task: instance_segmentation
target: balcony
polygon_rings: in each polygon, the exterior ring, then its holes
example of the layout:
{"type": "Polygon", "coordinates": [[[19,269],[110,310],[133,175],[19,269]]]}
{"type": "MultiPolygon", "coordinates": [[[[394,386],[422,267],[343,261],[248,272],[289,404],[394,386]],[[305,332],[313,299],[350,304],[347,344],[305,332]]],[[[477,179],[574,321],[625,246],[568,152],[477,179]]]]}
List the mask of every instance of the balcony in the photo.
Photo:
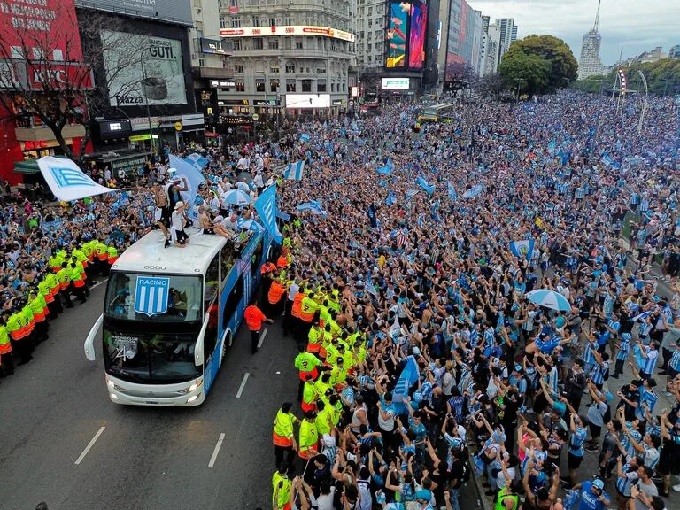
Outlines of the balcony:
{"type": "MultiPolygon", "coordinates": [[[[39,126],[35,127],[15,127],[15,133],[17,140],[21,142],[34,141],[54,141],[55,137],[51,130],[44,126],[39,126]]],[[[62,136],[65,138],[70,138],[83,137],[85,134],[85,129],[83,125],[79,124],[74,124],[63,127],[62,136]]]]}

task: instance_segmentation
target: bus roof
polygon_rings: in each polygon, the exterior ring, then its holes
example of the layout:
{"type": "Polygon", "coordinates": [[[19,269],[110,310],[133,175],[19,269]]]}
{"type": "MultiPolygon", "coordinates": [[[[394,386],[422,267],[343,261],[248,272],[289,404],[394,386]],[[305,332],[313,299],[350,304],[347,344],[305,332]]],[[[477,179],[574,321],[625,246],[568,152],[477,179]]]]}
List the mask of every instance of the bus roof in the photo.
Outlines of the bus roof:
{"type": "Polygon", "coordinates": [[[216,254],[220,251],[227,241],[224,237],[216,235],[198,235],[199,229],[185,229],[190,235],[189,243],[183,248],[172,247],[164,248],[165,238],[161,231],[152,231],[125,250],[111,268],[115,271],[166,273],[170,274],[191,275],[203,274],[216,254]]]}

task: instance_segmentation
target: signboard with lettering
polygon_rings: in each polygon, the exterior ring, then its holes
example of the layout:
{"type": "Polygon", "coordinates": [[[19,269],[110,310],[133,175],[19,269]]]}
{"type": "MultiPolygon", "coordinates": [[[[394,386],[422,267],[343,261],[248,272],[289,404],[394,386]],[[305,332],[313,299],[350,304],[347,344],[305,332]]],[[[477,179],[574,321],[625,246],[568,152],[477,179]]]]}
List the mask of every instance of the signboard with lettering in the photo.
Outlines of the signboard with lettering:
{"type": "Polygon", "coordinates": [[[103,31],[102,38],[116,43],[107,46],[104,51],[104,64],[109,86],[109,97],[111,106],[142,106],[146,104],[153,105],[170,105],[187,104],[183,70],[181,41],[159,37],[103,31]],[[135,49],[139,49],[140,55],[134,59],[130,59],[130,55],[134,55],[135,49]],[[127,66],[120,67],[121,62],[130,62],[127,66]]]}
{"type": "Polygon", "coordinates": [[[224,28],[219,31],[222,38],[239,37],[248,37],[253,36],[257,37],[266,36],[323,36],[342,40],[350,42],[354,42],[355,38],[354,34],[331,27],[309,26],[270,26],[266,27],[254,27],[224,28]]]}
{"type": "Polygon", "coordinates": [[[145,18],[150,18],[156,20],[166,21],[189,26],[193,25],[191,13],[191,5],[189,1],[185,0],[76,0],[76,5],[91,8],[108,12],[121,13],[134,17],[145,18]]]}

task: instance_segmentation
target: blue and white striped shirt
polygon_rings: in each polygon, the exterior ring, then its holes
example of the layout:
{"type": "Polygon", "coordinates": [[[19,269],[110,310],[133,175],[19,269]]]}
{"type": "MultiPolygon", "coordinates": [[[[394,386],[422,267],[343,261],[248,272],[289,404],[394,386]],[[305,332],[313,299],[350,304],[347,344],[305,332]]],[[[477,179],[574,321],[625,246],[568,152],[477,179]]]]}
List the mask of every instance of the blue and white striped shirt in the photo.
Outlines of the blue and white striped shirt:
{"type": "Polygon", "coordinates": [[[623,333],[621,336],[621,341],[620,346],[617,352],[616,357],[617,360],[624,360],[624,361],[628,358],[630,350],[630,343],[633,336],[629,333],[623,333]]]}
{"type": "Polygon", "coordinates": [[[616,483],[616,489],[625,497],[630,497],[630,493],[631,485],[637,482],[638,479],[637,470],[635,469],[629,472],[630,468],[630,465],[626,463],[623,467],[622,470],[624,474],[623,476],[617,478],[616,483]]]}
{"type": "Polygon", "coordinates": [[[674,371],[679,372],[680,372],[680,350],[676,350],[673,354],[670,361],[669,360],[669,365],[674,371]]]}
{"type": "Polygon", "coordinates": [[[604,377],[608,370],[608,361],[604,361],[600,364],[594,366],[590,375],[592,382],[597,385],[604,384],[604,377]]]}

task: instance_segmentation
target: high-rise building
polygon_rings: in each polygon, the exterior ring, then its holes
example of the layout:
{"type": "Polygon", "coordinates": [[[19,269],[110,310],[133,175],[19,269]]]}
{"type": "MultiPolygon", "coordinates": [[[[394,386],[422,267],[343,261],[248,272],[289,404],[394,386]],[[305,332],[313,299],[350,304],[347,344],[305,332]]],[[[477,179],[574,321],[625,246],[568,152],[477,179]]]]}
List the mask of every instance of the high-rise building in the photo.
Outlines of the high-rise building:
{"type": "Polygon", "coordinates": [[[680,44],[677,44],[669,49],[668,56],[668,58],[680,58],[680,44]]]}
{"type": "Polygon", "coordinates": [[[578,79],[582,80],[590,76],[602,74],[604,70],[599,54],[601,42],[601,36],[599,33],[599,25],[600,3],[598,0],[598,7],[594,25],[592,29],[583,35],[581,54],[579,61],[578,74],[578,79]]]}
{"type": "Polygon", "coordinates": [[[380,72],[384,64],[384,55],[385,51],[384,44],[385,37],[387,4],[385,0],[358,0],[355,22],[355,29],[356,41],[355,45],[357,66],[362,73],[380,72]]]}
{"type": "Polygon", "coordinates": [[[501,52],[501,33],[497,22],[488,26],[486,31],[483,35],[482,40],[482,47],[480,69],[479,75],[481,76],[497,73],[501,52]]]}
{"type": "Polygon", "coordinates": [[[517,27],[514,22],[514,18],[504,18],[495,20],[500,32],[499,39],[500,37],[500,52],[499,59],[507,51],[510,46],[517,38],[517,27]]]}
{"type": "Polygon", "coordinates": [[[354,64],[355,39],[354,26],[356,8],[353,0],[269,0],[266,6],[259,0],[229,0],[221,3],[220,35],[232,42],[228,67],[233,69],[233,83],[219,89],[217,93],[223,115],[252,114],[278,115],[282,110],[291,115],[306,113],[329,115],[345,111],[349,92],[348,77],[349,66],[354,64]]]}
{"type": "Polygon", "coordinates": [[[480,12],[472,9],[466,0],[450,0],[447,19],[444,20],[445,29],[442,33],[442,43],[439,52],[439,82],[442,86],[446,83],[450,83],[458,79],[464,68],[471,69],[474,74],[479,74],[480,68],[484,20],[480,12]]]}

